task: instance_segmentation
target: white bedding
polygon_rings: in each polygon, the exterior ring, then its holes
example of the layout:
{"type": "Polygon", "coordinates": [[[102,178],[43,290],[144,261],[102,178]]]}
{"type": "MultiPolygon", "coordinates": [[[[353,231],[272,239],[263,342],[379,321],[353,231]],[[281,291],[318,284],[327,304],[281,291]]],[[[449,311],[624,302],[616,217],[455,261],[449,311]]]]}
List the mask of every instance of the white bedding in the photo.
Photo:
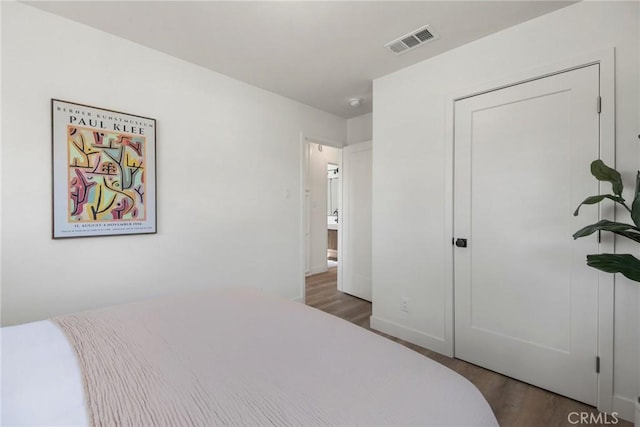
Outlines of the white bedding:
{"type": "MultiPolygon", "coordinates": [[[[215,343],[229,352],[224,363],[211,366],[224,378],[243,378],[245,394],[255,401],[234,408],[225,406],[225,419],[232,415],[236,421],[227,424],[242,425],[248,414],[264,401],[288,396],[293,402],[279,406],[286,410],[275,424],[283,425],[304,415],[306,402],[313,402],[314,411],[322,413],[324,425],[498,425],[487,402],[473,385],[455,372],[405,347],[337,318],[300,304],[264,296],[256,292],[241,291],[242,297],[237,307],[228,307],[228,298],[221,298],[220,306],[212,307],[218,319],[210,325],[210,333],[219,338],[215,343]],[[289,417],[286,408],[302,411],[289,417]]],[[[58,327],[48,320],[2,329],[2,425],[88,425],[88,419],[82,379],[74,350],[58,327]]]]}
{"type": "Polygon", "coordinates": [[[60,329],[50,321],[39,321],[0,329],[1,345],[1,426],[76,426],[87,425],[82,379],[74,351],[60,329]]]}

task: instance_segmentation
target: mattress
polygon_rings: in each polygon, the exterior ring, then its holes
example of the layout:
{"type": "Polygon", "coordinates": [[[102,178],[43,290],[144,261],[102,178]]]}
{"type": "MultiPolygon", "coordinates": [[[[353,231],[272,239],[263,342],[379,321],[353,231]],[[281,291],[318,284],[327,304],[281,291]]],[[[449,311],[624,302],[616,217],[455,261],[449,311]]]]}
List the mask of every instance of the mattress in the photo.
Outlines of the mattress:
{"type": "MultiPolygon", "coordinates": [[[[455,372],[403,346],[343,320],[298,303],[247,290],[222,290],[199,299],[207,312],[205,329],[209,345],[215,347],[206,376],[215,379],[210,394],[213,422],[186,422],[195,425],[479,425],[498,425],[488,404],[475,386],[455,372]]],[[[90,413],[93,404],[87,404],[86,379],[79,363],[78,351],[58,326],[50,320],[2,328],[2,425],[79,425],[102,424],[90,413]]],[[[169,315],[169,329],[184,316],[169,315]]],[[[172,313],[170,306],[163,303],[167,313],[172,313]]],[[[124,400],[140,397],[118,396],[124,400]]],[[[185,346],[183,341],[172,352],[185,346]]],[[[131,310],[142,309],[132,304],[131,310]]]]}

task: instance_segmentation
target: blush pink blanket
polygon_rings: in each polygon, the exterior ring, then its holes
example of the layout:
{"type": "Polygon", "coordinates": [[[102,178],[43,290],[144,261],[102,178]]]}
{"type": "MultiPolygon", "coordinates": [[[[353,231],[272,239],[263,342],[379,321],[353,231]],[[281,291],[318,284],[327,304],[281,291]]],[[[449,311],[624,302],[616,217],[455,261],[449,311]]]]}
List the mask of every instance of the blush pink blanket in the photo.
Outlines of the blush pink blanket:
{"type": "Polygon", "coordinates": [[[449,369],[398,344],[342,320],[301,304],[246,290],[218,290],[56,317],[52,320],[63,330],[75,349],[83,376],[90,424],[100,426],[162,426],[277,425],[307,426],[332,425],[498,425],[486,401],[472,384],[449,369]]]}

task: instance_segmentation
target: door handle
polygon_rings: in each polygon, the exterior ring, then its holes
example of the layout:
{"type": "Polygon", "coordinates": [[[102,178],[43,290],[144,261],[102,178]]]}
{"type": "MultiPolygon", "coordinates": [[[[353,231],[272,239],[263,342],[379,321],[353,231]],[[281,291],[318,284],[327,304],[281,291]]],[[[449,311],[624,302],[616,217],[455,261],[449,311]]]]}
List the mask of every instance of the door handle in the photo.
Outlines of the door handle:
{"type": "Polygon", "coordinates": [[[461,238],[457,238],[455,241],[455,245],[456,247],[465,248],[467,247],[467,239],[461,238]]]}

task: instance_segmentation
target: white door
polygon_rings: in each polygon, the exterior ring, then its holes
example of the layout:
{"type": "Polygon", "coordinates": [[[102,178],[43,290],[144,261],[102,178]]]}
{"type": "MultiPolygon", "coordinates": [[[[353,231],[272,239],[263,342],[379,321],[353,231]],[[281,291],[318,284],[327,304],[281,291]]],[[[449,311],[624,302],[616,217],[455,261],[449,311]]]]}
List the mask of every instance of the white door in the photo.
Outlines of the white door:
{"type": "Polygon", "coordinates": [[[372,248],[371,244],[372,222],[372,204],[371,200],[372,188],[372,142],[370,141],[344,147],[342,170],[343,188],[341,246],[342,283],[339,289],[344,292],[371,302],[372,294],[372,248]]]}
{"type": "Polygon", "coordinates": [[[573,241],[572,234],[584,225],[598,221],[598,208],[591,206],[584,207],[577,218],[571,214],[586,196],[598,194],[598,183],[589,173],[589,163],[599,157],[599,117],[597,106],[599,91],[599,65],[594,65],[456,101],[455,106],[454,230],[456,238],[467,238],[467,247],[454,246],[455,304],[455,353],[456,357],[595,406],[597,395],[597,297],[598,273],[585,265],[585,254],[598,252],[597,235],[573,241]]]}

